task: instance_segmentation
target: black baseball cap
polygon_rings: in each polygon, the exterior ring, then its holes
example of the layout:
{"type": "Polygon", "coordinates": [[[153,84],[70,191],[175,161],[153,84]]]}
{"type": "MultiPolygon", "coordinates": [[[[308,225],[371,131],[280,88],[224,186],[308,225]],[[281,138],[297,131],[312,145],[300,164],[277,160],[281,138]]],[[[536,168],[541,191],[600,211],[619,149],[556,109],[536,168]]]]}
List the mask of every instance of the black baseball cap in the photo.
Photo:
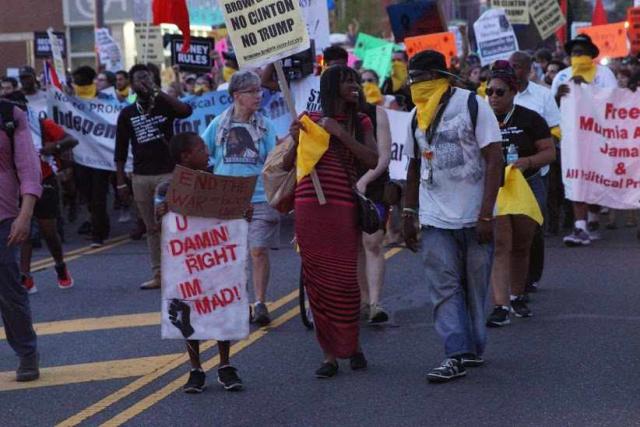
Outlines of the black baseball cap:
{"type": "Polygon", "coordinates": [[[578,44],[582,45],[586,47],[591,57],[595,58],[599,56],[599,51],[598,47],[594,44],[589,36],[585,34],[579,34],[573,39],[566,43],[564,47],[567,55],[571,55],[571,52],[574,46],[578,44]]]}
{"type": "Polygon", "coordinates": [[[34,68],[30,66],[24,66],[19,68],[19,77],[26,76],[36,76],[36,72],[34,68]]]}
{"type": "Polygon", "coordinates": [[[445,56],[441,53],[433,50],[425,50],[414,55],[409,61],[408,67],[410,76],[412,75],[419,74],[426,71],[436,72],[444,76],[456,77],[456,76],[448,72],[445,56]]]}

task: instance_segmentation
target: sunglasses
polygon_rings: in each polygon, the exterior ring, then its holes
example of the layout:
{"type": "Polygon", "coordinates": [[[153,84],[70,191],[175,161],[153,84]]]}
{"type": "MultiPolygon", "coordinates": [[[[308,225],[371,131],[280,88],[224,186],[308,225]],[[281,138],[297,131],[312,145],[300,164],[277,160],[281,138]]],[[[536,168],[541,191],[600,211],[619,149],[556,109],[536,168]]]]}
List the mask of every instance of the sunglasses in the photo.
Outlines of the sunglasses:
{"type": "Polygon", "coordinates": [[[365,83],[376,83],[375,79],[371,78],[367,79],[363,79],[362,82],[365,83]]]}
{"type": "Polygon", "coordinates": [[[503,97],[506,93],[507,92],[503,89],[499,89],[487,88],[485,92],[487,96],[488,97],[489,97],[495,94],[498,97],[503,97]]]}

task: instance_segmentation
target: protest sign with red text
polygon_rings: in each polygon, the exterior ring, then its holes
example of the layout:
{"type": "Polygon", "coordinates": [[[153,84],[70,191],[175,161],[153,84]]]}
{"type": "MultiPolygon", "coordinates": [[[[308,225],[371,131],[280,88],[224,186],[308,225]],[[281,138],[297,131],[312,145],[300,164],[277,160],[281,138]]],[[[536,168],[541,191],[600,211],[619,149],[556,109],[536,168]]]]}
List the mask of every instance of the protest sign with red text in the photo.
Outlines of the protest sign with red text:
{"type": "Polygon", "coordinates": [[[561,149],[563,178],[566,196],[569,200],[599,205],[617,209],[640,209],[640,107],[640,93],[618,88],[601,89],[588,85],[571,84],[570,94],[563,99],[561,105],[561,122],[562,138],[561,149]]]}

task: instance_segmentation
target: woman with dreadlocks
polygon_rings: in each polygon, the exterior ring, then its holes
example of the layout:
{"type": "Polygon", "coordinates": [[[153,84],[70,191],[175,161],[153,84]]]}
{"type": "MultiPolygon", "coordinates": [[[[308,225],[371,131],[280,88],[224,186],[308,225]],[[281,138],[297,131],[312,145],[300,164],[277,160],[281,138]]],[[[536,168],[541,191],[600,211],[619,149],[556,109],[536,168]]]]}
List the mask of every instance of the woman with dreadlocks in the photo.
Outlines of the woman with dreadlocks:
{"type": "MultiPolygon", "coordinates": [[[[318,341],[324,353],[323,363],[315,373],[317,378],[332,378],[338,371],[337,358],[349,358],[352,370],[366,369],[367,363],[359,344],[359,327],[360,293],[357,275],[358,249],[361,236],[357,223],[357,212],[352,187],[356,183],[361,172],[376,168],[378,154],[371,121],[366,115],[360,113],[360,86],[357,72],[345,66],[336,65],[327,69],[321,77],[320,90],[321,112],[309,114],[310,118],[325,129],[331,136],[329,148],[315,166],[327,203],[320,206],[310,178],[306,177],[298,183],[295,194],[296,225],[295,230],[302,258],[303,278],[308,294],[318,341]]],[[[296,143],[284,160],[285,166],[290,168],[294,166],[299,131],[303,126],[296,120],[291,126],[291,133],[296,143]]]]}

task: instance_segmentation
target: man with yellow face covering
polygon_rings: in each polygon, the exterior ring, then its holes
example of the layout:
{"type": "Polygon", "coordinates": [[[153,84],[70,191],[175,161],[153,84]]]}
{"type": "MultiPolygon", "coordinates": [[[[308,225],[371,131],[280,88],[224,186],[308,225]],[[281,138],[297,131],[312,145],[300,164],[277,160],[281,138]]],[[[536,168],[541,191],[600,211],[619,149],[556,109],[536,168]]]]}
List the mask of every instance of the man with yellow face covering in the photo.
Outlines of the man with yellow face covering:
{"type": "MultiPolygon", "coordinates": [[[[590,84],[598,88],[617,88],[617,81],[613,72],[607,67],[596,64],[595,59],[599,54],[599,50],[588,35],[580,34],[565,45],[565,52],[571,56],[571,66],[559,72],[553,80],[551,89],[558,102],[569,93],[568,81],[590,84]]],[[[581,202],[573,202],[573,207],[575,223],[573,232],[563,239],[566,246],[588,246],[592,240],[600,239],[599,230],[599,206],[591,205],[581,202]]]]}
{"type": "Polygon", "coordinates": [[[422,228],[422,255],[424,276],[434,310],[434,322],[436,331],[443,341],[446,359],[426,375],[429,382],[445,382],[466,375],[465,368],[481,366],[486,343],[486,300],[488,296],[493,253],[493,212],[503,170],[500,129],[494,113],[486,102],[468,90],[454,88],[450,85],[444,55],[434,51],[424,51],[413,56],[409,63],[409,83],[415,108],[412,113],[416,116],[405,144],[405,152],[409,158],[403,224],[406,245],[411,251],[418,252],[418,227],[422,228]]]}

